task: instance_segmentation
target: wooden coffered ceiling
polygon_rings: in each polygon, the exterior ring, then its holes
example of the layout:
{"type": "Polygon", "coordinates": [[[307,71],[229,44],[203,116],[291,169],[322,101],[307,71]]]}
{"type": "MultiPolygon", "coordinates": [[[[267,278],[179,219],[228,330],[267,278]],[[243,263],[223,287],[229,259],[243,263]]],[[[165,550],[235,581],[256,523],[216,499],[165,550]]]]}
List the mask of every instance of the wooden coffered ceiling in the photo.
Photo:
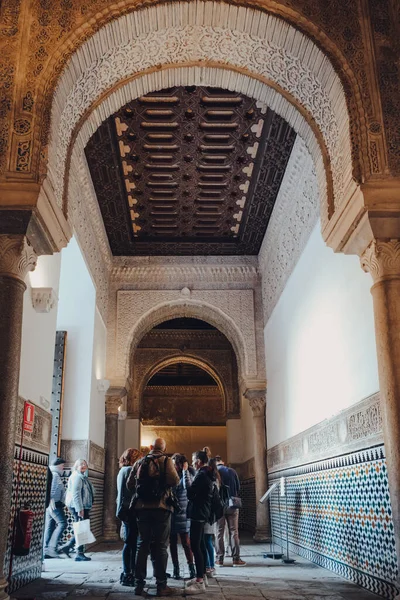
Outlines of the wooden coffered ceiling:
{"type": "Polygon", "coordinates": [[[116,255],[221,255],[258,254],[296,136],[294,130],[274,112],[258,105],[255,100],[240,94],[215,88],[180,87],[149,94],[127,104],[103,123],[91,138],[85,150],[88,163],[112,252],[116,255]]]}

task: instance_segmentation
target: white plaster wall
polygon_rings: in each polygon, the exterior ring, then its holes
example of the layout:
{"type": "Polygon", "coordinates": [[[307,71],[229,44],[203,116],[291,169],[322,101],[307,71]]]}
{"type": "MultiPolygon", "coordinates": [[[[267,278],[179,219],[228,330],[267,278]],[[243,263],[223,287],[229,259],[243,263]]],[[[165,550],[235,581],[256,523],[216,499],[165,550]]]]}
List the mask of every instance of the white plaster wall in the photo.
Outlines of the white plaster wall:
{"type": "Polygon", "coordinates": [[[57,305],[48,313],[37,313],[32,306],[31,287],[44,287],[53,288],[57,296],[59,292],[59,285],[61,256],[60,253],[49,256],[39,256],[35,271],[27,275],[26,280],[27,288],[24,294],[23,309],[21,359],[20,367],[19,392],[22,397],[32,401],[50,411],[54,357],[57,314],[57,305]]]}
{"type": "Polygon", "coordinates": [[[94,286],[76,239],[72,238],[67,248],[63,249],[61,255],[61,267],[57,329],[67,331],[66,361],[65,372],[64,407],[62,429],[62,439],[89,439],[89,432],[92,378],[95,319],[96,295],[94,286]]]}
{"type": "Polygon", "coordinates": [[[240,463],[244,461],[243,457],[244,439],[243,434],[242,419],[228,419],[226,423],[227,435],[227,455],[223,457],[225,462],[234,463],[240,463]]]}
{"type": "Polygon", "coordinates": [[[95,311],[94,327],[93,344],[92,375],[91,389],[90,408],[89,439],[98,445],[104,448],[105,422],[105,392],[98,389],[98,380],[105,379],[106,356],[107,334],[107,330],[99,311],[96,306],[95,311]]]}
{"type": "Polygon", "coordinates": [[[254,437],[253,414],[248,401],[243,395],[241,401],[241,415],[242,445],[242,460],[243,462],[248,460],[254,456],[254,437]]]}
{"type": "Polygon", "coordinates": [[[265,328],[267,384],[267,443],[268,449],[379,390],[374,330],[372,299],[370,292],[371,278],[361,270],[358,257],[336,254],[324,244],[317,224],[265,328]]]}

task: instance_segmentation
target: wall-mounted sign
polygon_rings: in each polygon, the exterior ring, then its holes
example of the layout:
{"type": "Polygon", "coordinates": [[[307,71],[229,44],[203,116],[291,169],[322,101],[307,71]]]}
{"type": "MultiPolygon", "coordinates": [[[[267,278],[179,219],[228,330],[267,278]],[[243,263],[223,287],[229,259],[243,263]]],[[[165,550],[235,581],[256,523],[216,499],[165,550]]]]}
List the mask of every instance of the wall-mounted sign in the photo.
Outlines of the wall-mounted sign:
{"type": "Polygon", "coordinates": [[[24,405],[23,429],[24,432],[33,432],[34,415],[35,409],[34,405],[28,402],[25,402],[24,405]]]}

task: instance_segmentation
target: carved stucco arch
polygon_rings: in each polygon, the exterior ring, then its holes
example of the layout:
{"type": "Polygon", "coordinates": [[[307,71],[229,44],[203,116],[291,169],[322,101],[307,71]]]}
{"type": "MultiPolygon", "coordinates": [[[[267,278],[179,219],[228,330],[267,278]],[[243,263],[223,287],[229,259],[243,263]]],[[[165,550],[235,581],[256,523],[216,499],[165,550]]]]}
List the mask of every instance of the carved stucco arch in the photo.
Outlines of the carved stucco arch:
{"type": "Polygon", "coordinates": [[[216,368],[209,364],[205,359],[201,359],[189,353],[185,353],[184,355],[178,354],[175,356],[163,359],[154,364],[147,369],[145,373],[141,374],[140,379],[141,380],[135,381],[135,372],[133,364],[132,378],[134,383],[135,393],[134,403],[137,400],[138,404],[137,408],[140,415],[140,408],[145,388],[152,376],[165,367],[175,364],[182,363],[190,364],[199,367],[208,373],[216,381],[219,390],[222,396],[225,410],[225,416],[227,413],[227,405],[228,393],[226,384],[216,368]]]}
{"type": "Polygon", "coordinates": [[[350,189],[354,189],[348,111],[342,84],[331,63],[313,41],[284,21],[264,12],[242,7],[235,7],[235,17],[229,29],[220,2],[192,2],[201,9],[190,10],[180,3],[154,6],[143,11],[138,19],[135,13],[129,13],[99,30],[75,52],[58,82],[53,103],[49,152],[48,176],[54,188],[57,202],[62,206],[70,162],[73,167],[91,135],[102,121],[128,101],[141,94],[172,85],[214,84],[245,93],[267,103],[290,123],[306,142],[316,165],[323,204],[322,219],[326,220],[350,189]],[[215,80],[216,65],[226,73],[215,80]],[[147,70],[148,81],[140,79],[139,74],[147,70]],[[132,84],[136,89],[136,96],[132,94],[132,84]]]}
{"type": "Polygon", "coordinates": [[[125,374],[129,376],[135,351],[142,338],[153,328],[163,322],[171,319],[184,317],[200,319],[216,327],[228,340],[231,344],[236,356],[239,380],[248,377],[255,377],[257,373],[256,356],[249,361],[249,350],[241,332],[231,317],[215,306],[192,300],[180,300],[160,304],[145,313],[137,322],[129,334],[129,341],[126,353],[125,374]]]}

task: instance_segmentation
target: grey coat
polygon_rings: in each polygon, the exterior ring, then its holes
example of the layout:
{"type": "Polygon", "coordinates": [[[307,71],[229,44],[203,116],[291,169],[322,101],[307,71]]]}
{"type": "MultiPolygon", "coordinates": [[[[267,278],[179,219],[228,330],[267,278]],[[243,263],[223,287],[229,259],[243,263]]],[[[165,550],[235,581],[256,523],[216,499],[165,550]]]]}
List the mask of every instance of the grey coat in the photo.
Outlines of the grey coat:
{"type": "Polygon", "coordinates": [[[66,499],[66,504],[69,508],[73,508],[78,513],[85,509],[90,510],[92,507],[95,493],[92,485],[87,476],[84,475],[77,471],[73,471],[68,479],[68,483],[66,499]]]}

